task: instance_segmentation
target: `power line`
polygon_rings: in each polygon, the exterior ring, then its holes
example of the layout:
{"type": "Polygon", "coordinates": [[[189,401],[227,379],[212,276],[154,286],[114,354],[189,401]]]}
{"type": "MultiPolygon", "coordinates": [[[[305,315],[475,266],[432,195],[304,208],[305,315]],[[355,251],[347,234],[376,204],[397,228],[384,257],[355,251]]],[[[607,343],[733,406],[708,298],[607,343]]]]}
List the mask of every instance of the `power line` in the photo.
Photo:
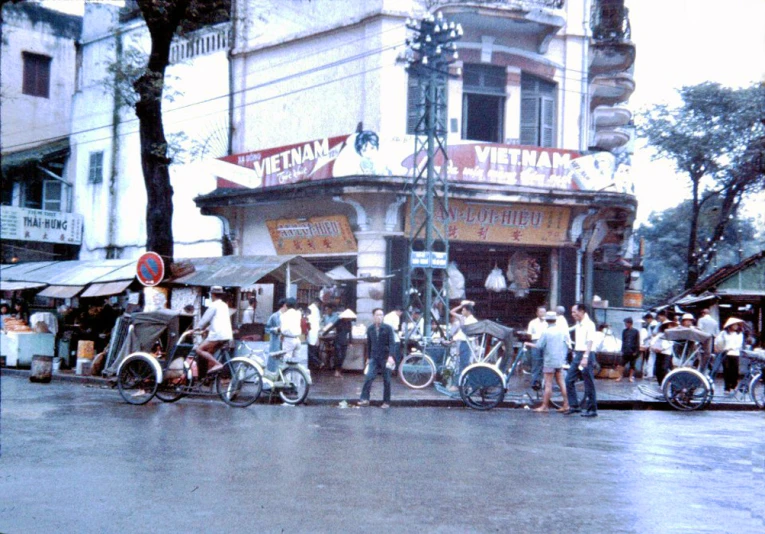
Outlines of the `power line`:
{"type": "MultiPolygon", "coordinates": [[[[362,59],[391,50],[404,45],[399,43],[380,49],[376,49],[338,60],[266,82],[223,94],[173,108],[166,109],[162,115],[215,101],[229,98],[233,96],[279,83],[285,82],[299,77],[342,65],[346,63],[362,59]]],[[[564,76],[558,88],[559,92],[581,95],[582,91],[561,88],[562,82],[581,83],[582,77],[577,78],[567,76],[571,73],[583,74],[583,72],[576,69],[563,69],[564,76]]],[[[311,57],[325,52],[342,48],[363,40],[368,40],[367,36],[317,51],[304,57],[311,57]]],[[[48,138],[5,146],[6,150],[53,141],[61,136],[56,136],[48,138]]],[[[70,133],[68,135],[73,136],[113,127],[111,120],[109,123],[70,133]]],[[[274,64],[262,69],[266,71],[294,62],[286,59],[284,62],[274,64]]],[[[373,36],[379,36],[387,32],[401,29],[405,25],[401,25],[373,34],[373,36]]],[[[136,116],[119,122],[121,126],[139,121],[136,116]]],[[[111,139],[112,135],[94,140],[82,141],[83,144],[111,139]]],[[[84,114],[83,119],[100,115],[111,115],[111,111],[88,116],[84,114]]],[[[612,87],[604,84],[589,83],[590,87],[595,86],[612,87]]],[[[250,103],[246,103],[241,105],[232,107],[231,110],[243,107],[250,103]]],[[[34,129],[45,129],[43,126],[34,129]]],[[[220,112],[229,111],[228,108],[220,112]]],[[[133,132],[118,135],[127,135],[133,132]]],[[[201,117],[209,116],[209,113],[201,117]]]]}

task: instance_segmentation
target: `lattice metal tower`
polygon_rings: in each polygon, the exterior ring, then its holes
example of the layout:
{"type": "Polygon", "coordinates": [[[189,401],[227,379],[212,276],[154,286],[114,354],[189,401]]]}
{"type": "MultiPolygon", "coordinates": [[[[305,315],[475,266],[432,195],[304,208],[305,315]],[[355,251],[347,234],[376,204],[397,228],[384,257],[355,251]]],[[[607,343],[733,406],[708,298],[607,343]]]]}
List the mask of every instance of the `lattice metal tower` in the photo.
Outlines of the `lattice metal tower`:
{"type": "Polygon", "coordinates": [[[404,302],[408,308],[416,306],[422,308],[425,343],[432,337],[431,320],[433,307],[439,302],[443,305],[438,323],[444,328],[449,322],[448,288],[444,273],[447,263],[449,247],[447,127],[447,80],[450,76],[449,65],[457,60],[456,42],[462,35],[462,26],[448,23],[439,12],[437,18],[429,14],[422,21],[407,20],[407,26],[414,34],[407,41],[410,50],[408,72],[417,79],[417,100],[418,118],[414,131],[415,141],[412,176],[408,185],[410,197],[409,265],[404,286],[404,302]],[[424,281],[418,275],[418,270],[424,271],[424,281]]]}

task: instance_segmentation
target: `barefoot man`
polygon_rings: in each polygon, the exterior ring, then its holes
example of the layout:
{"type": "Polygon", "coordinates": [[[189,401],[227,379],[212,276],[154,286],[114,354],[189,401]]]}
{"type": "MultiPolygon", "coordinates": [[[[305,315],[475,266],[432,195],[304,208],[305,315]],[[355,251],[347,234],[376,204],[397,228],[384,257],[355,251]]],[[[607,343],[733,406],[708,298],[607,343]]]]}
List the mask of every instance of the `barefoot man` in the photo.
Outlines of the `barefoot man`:
{"type": "Polygon", "coordinates": [[[542,405],[534,409],[535,412],[549,412],[553,379],[557,382],[563,396],[564,404],[558,411],[564,412],[569,409],[564,381],[561,372],[562,367],[566,359],[568,348],[568,332],[564,329],[557,326],[558,318],[556,312],[550,311],[545,314],[544,318],[548,325],[536,343],[536,347],[543,355],[544,391],[542,405]]]}

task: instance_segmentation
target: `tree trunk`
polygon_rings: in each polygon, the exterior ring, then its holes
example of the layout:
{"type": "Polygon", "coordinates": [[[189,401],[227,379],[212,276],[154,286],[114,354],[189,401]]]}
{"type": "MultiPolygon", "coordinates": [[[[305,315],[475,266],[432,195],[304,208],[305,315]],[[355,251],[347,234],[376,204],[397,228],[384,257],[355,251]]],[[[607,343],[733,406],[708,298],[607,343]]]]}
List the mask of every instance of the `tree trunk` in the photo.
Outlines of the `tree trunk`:
{"type": "Polygon", "coordinates": [[[699,192],[699,182],[702,177],[691,176],[692,184],[692,211],[690,225],[690,232],[686,256],[687,272],[684,288],[689,289],[695,285],[698,280],[699,276],[698,266],[699,264],[696,252],[698,235],[698,220],[700,211],[699,192]]]}
{"type": "Polygon", "coordinates": [[[156,252],[169,261],[173,258],[173,240],[172,227],[173,205],[172,199],[173,191],[170,181],[166,141],[162,122],[161,97],[155,97],[151,81],[153,73],[147,73],[138,80],[136,84],[140,99],[136,106],[136,114],[139,120],[139,127],[142,167],[147,195],[146,222],[147,241],[146,246],[147,250],[156,252]]]}
{"type": "Polygon", "coordinates": [[[140,98],[135,106],[138,119],[141,150],[141,161],[147,195],[146,222],[147,241],[146,246],[147,250],[156,252],[171,264],[174,254],[174,242],[172,229],[173,209],[173,189],[170,183],[169,166],[170,160],[167,156],[167,144],[162,121],[162,97],[164,86],[165,70],[169,63],[169,54],[173,36],[188,8],[189,0],[139,0],[138,3],[151,35],[151,51],[146,71],[133,85],[140,98]]]}

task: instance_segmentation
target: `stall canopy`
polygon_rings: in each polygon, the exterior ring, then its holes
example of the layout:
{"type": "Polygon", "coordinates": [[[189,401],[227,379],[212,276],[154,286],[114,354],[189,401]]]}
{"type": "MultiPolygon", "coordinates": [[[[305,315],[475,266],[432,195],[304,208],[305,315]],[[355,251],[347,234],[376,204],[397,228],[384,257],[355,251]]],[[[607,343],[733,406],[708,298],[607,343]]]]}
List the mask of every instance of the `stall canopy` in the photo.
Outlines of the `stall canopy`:
{"type": "Polygon", "coordinates": [[[68,298],[72,298],[78,295],[84,288],[84,286],[66,286],[52,285],[37,294],[42,297],[65,299],[68,298]]]}
{"type": "Polygon", "coordinates": [[[264,278],[271,277],[280,282],[294,284],[303,282],[316,286],[333,286],[333,280],[300,256],[224,256],[215,258],[194,258],[186,260],[194,266],[194,272],[169,281],[173,284],[207,287],[217,285],[225,287],[247,287],[259,282],[264,278]]]}
{"type": "Polygon", "coordinates": [[[39,293],[38,296],[53,298],[71,298],[78,295],[85,297],[106,296],[121,293],[135,278],[135,259],[125,260],[95,260],[73,261],[33,262],[1,266],[0,273],[4,287],[8,284],[27,285],[31,288],[49,286],[39,293]]]}
{"type": "Polygon", "coordinates": [[[0,279],[0,291],[18,291],[30,289],[36,289],[44,287],[46,284],[42,283],[28,282],[24,282],[8,281],[0,279]]]}

